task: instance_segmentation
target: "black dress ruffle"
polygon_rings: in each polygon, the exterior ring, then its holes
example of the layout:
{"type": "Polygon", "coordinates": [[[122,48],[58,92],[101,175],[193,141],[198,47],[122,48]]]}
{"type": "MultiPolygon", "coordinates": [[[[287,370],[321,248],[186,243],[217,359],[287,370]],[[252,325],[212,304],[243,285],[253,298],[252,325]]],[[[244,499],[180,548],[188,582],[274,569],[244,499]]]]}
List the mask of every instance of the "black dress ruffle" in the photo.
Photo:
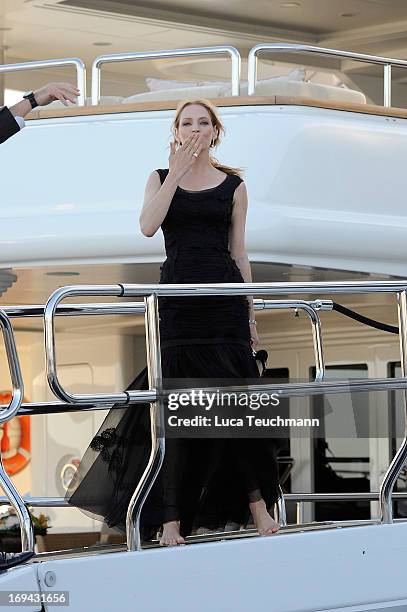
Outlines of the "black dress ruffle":
{"type": "MultiPolygon", "coordinates": [[[[250,517],[248,502],[263,497],[269,508],[278,498],[278,475],[275,444],[272,439],[167,438],[164,463],[143,507],[141,518],[143,539],[149,539],[163,522],[180,519],[182,536],[188,535],[197,527],[221,529],[229,522],[245,525],[250,517]]],[[[245,296],[203,296],[199,297],[159,297],[161,359],[163,379],[253,379],[260,375],[251,349],[248,304],[245,296]]],[[[66,501],[92,517],[106,522],[109,526],[124,530],[128,504],[147,463],[151,447],[149,403],[121,408],[112,408],[86,451],[66,493],[66,501]]],[[[229,173],[219,187],[192,193],[178,187],[162,225],[167,257],[161,269],[160,283],[184,283],[245,282],[228,249],[228,235],[233,205],[233,194],[242,179],[229,173]]],[[[147,368],[145,367],[127,389],[148,389],[147,368]]],[[[169,170],[158,170],[162,183],[169,170]]]]}

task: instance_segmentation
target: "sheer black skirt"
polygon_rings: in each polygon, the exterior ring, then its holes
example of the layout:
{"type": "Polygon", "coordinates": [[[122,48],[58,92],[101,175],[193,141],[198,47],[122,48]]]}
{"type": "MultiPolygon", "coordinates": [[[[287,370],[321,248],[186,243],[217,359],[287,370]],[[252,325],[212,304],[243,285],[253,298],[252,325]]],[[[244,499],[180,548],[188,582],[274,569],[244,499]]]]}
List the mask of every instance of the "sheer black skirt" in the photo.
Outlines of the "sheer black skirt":
{"type": "MultiPolygon", "coordinates": [[[[278,499],[278,473],[276,455],[277,447],[272,438],[171,438],[166,440],[166,451],[163,465],[143,508],[141,517],[142,539],[150,539],[165,521],[181,520],[181,535],[187,535],[200,527],[222,530],[229,521],[244,526],[250,518],[249,503],[263,497],[269,509],[278,499]]],[[[147,464],[151,448],[150,415],[149,403],[111,409],[88,447],[64,497],[71,506],[79,508],[89,516],[105,522],[109,526],[124,531],[127,509],[132,495],[147,464]]],[[[213,343],[171,346],[164,347],[161,354],[163,378],[235,378],[244,379],[257,378],[260,373],[249,345],[243,342],[213,343]]],[[[148,389],[147,369],[143,368],[127,389],[148,389]]]]}

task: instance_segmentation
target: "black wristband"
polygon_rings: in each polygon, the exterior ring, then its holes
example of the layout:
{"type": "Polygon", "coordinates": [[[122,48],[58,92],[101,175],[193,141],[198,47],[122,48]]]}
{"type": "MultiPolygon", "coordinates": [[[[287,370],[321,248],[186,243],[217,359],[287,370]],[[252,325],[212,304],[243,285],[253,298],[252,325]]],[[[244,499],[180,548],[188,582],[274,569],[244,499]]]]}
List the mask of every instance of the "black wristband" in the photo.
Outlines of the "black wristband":
{"type": "Polygon", "coordinates": [[[28,92],[27,94],[23,95],[23,98],[26,99],[30,101],[31,107],[33,109],[37,107],[38,105],[33,92],[28,92]]]}

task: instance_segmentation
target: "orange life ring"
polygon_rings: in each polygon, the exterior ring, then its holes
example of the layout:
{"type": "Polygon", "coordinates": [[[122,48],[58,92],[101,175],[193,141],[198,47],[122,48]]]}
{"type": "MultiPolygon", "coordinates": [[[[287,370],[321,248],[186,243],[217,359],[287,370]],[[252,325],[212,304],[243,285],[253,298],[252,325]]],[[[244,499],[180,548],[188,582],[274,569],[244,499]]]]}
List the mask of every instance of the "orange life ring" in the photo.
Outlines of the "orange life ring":
{"type": "MultiPolygon", "coordinates": [[[[21,471],[29,462],[31,458],[30,431],[30,417],[27,415],[15,417],[1,426],[2,431],[1,444],[1,452],[2,462],[8,475],[13,475],[21,471]],[[20,439],[14,453],[11,447],[9,435],[10,431],[17,423],[20,430],[20,439]]],[[[8,392],[0,392],[0,404],[7,404],[11,401],[12,393],[8,392]]]]}

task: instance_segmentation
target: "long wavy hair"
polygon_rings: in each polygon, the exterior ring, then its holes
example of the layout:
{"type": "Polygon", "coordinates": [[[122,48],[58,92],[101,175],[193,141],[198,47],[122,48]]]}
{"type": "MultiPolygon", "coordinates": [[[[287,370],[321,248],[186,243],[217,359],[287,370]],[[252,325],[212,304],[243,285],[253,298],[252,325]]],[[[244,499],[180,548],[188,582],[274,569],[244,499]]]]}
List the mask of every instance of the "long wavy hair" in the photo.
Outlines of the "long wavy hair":
{"type": "MultiPolygon", "coordinates": [[[[217,108],[209,101],[205,99],[199,99],[195,100],[188,100],[182,101],[178,104],[174,120],[172,126],[172,132],[175,139],[175,130],[179,130],[180,119],[182,111],[189,105],[199,105],[205,108],[208,112],[211,119],[212,125],[215,129],[216,136],[212,141],[212,147],[217,147],[221,141],[221,135],[225,133],[225,129],[220,118],[217,108]]],[[[220,163],[217,159],[210,155],[209,159],[212,166],[221,171],[228,174],[233,174],[239,176],[243,175],[243,170],[240,168],[231,167],[220,163]]]]}

